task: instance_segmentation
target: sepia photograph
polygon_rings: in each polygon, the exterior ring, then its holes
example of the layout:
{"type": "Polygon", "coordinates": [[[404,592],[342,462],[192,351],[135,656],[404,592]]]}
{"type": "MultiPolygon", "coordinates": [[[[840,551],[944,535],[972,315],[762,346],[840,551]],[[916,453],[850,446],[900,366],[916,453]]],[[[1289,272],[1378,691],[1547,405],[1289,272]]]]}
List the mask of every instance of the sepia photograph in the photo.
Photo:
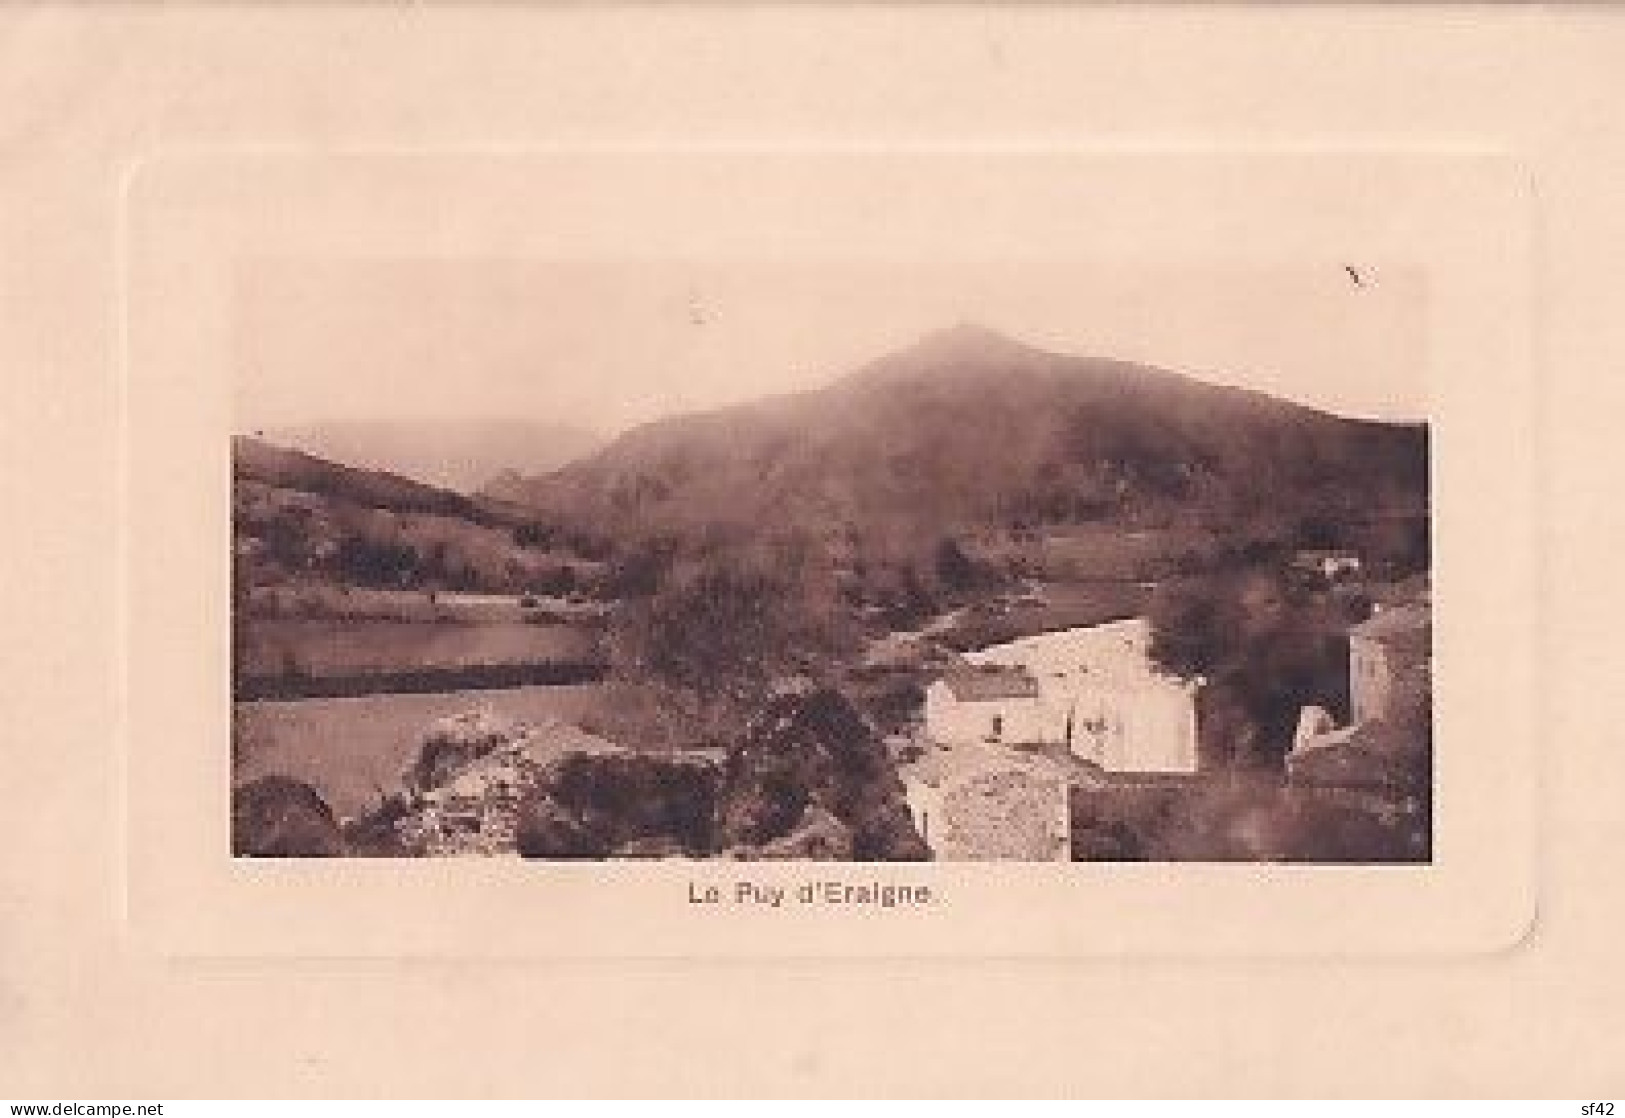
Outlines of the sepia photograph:
{"type": "Polygon", "coordinates": [[[1421,269],[1358,259],[1220,263],[573,260],[393,258],[351,260],[286,256],[242,261],[232,295],[231,590],[231,846],[238,857],[1430,864],[1433,855],[1428,289],[1421,269]]]}

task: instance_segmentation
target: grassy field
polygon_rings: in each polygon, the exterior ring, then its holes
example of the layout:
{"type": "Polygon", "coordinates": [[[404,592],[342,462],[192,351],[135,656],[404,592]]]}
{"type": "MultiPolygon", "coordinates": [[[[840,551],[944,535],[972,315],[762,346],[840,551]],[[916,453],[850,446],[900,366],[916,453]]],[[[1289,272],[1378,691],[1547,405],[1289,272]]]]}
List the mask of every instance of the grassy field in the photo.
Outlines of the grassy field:
{"type": "MultiPolygon", "coordinates": [[[[597,577],[599,566],[575,556],[517,544],[513,525],[476,522],[471,508],[409,511],[386,506],[403,495],[377,492],[374,479],[363,478],[363,472],[318,462],[316,471],[328,477],[298,479],[300,485],[322,485],[326,492],[287,488],[238,474],[233,485],[233,513],[236,538],[260,554],[280,550],[285,557],[274,565],[286,569],[302,569],[311,564],[331,568],[345,543],[408,549],[422,559],[438,554],[443,560],[441,566],[468,581],[457,584],[512,591],[537,587],[566,567],[583,583],[597,577]]],[[[455,494],[430,492],[408,499],[467,504],[455,494]]],[[[400,490],[398,479],[387,484],[388,490],[400,490]]]]}
{"type": "Polygon", "coordinates": [[[253,587],[242,609],[255,621],[371,620],[478,624],[536,622],[555,617],[587,622],[604,617],[603,604],[549,597],[448,591],[401,590],[341,585],[325,582],[310,581],[253,587]]]}
{"type": "Polygon", "coordinates": [[[595,634],[580,627],[509,622],[482,624],[421,623],[373,620],[280,620],[249,621],[238,652],[238,669],[243,676],[251,679],[295,675],[315,677],[351,677],[402,671],[498,665],[578,662],[596,657],[595,634]]]}
{"type": "Polygon", "coordinates": [[[1133,582],[1103,581],[1037,584],[1034,593],[1011,602],[998,602],[974,606],[958,612],[951,623],[938,632],[942,640],[955,649],[966,651],[1038,633],[1095,625],[1142,614],[1149,604],[1154,587],[1133,582]]]}
{"type": "Polygon", "coordinates": [[[402,772],[415,758],[427,727],[435,720],[484,706],[510,718],[529,722],[550,716],[573,721],[598,708],[604,699],[602,685],[515,688],[510,690],[421,694],[385,694],[352,698],[238,702],[234,710],[240,762],[234,779],[239,782],[270,774],[286,775],[313,785],[339,816],[352,816],[376,805],[381,791],[398,789],[402,772]]]}
{"type": "Polygon", "coordinates": [[[1104,525],[1073,525],[1042,530],[982,544],[982,555],[1007,562],[1013,559],[1040,577],[1059,582],[1141,581],[1160,578],[1210,561],[1218,544],[1213,532],[1192,528],[1159,528],[1133,529],[1104,525]]]}

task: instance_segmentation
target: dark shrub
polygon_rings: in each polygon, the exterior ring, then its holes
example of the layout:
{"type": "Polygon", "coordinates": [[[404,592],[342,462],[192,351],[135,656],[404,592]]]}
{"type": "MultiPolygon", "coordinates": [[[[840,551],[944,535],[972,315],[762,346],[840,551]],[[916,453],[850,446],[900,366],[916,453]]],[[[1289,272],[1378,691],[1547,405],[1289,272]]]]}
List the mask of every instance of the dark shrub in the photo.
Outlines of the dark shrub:
{"type": "Polygon", "coordinates": [[[719,772],[705,760],[645,753],[579,753],[565,756],[549,768],[521,808],[517,838],[520,855],[531,858],[605,858],[624,849],[703,856],[714,852],[719,772]]]}
{"type": "Polygon", "coordinates": [[[328,805],[310,785],[284,776],[272,775],[259,778],[232,790],[232,848],[234,856],[257,857],[331,857],[344,854],[344,844],[336,821],[328,805]]]}
{"type": "Polygon", "coordinates": [[[1181,810],[1183,792],[1176,788],[1107,785],[1100,787],[1074,787],[1069,795],[1072,859],[1082,861],[1143,861],[1153,856],[1152,852],[1181,810]]]}
{"type": "Polygon", "coordinates": [[[717,795],[717,771],[709,764],[645,754],[582,754],[565,757],[549,775],[544,786],[547,796],[569,814],[579,819],[600,820],[609,846],[619,846],[637,839],[661,837],[673,839],[695,854],[707,853],[712,847],[717,795]]]}
{"type": "Polygon", "coordinates": [[[609,856],[611,844],[606,818],[600,814],[571,811],[544,795],[533,795],[521,806],[516,835],[517,850],[522,857],[537,859],[599,859],[609,856]]]}
{"type": "Polygon", "coordinates": [[[787,694],[774,699],[754,722],[744,739],[730,752],[721,822],[723,846],[757,846],[783,838],[794,831],[809,806],[823,809],[850,830],[853,858],[866,861],[928,860],[931,854],[916,830],[907,806],[904,788],[886,748],[848,699],[832,689],[814,689],[807,693],[787,694]]]}
{"type": "Polygon", "coordinates": [[[419,857],[423,853],[404,842],[395,825],[410,814],[411,810],[405,798],[399,795],[393,795],[381,800],[376,808],[364,815],[347,822],[342,829],[347,854],[354,857],[419,857]]]}

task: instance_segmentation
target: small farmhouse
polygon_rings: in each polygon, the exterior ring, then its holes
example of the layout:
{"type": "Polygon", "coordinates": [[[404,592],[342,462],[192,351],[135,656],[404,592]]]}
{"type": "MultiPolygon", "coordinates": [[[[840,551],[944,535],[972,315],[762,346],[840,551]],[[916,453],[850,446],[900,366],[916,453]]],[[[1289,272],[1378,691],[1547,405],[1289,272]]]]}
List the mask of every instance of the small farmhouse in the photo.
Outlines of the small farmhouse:
{"type": "Polygon", "coordinates": [[[967,655],[966,664],[949,671],[926,691],[926,732],[934,740],[945,744],[998,743],[1039,746],[1061,745],[1078,758],[1113,773],[1190,773],[1197,769],[1196,683],[1179,680],[1159,672],[1149,659],[1150,625],[1142,618],[1024,638],[967,655]]]}
{"type": "Polygon", "coordinates": [[[1313,577],[1331,583],[1359,575],[1362,569],[1362,562],[1358,555],[1348,551],[1321,549],[1299,550],[1292,558],[1292,569],[1299,574],[1313,577]]]}
{"type": "Polygon", "coordinates": [[[943,677],[927,689],[925,700],[926,723],[932,739],[944,745],[1019,742],[1037,743],[1057,740],[1051,728],[1049,714],[1034,676],[1022,666],[991,663],[979,664],[968,662],[950,667],[943,677]]]}

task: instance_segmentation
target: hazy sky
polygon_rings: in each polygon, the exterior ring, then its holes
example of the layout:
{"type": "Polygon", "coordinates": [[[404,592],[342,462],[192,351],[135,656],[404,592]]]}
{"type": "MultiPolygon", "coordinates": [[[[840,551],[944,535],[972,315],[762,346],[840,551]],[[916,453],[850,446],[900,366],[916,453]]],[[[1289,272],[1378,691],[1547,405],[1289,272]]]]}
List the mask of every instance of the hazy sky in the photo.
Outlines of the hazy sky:
{"type": "Polygon", "coordinates": [[[1345,414],[1404,419],[1425,418],[1425,288],[1419,273],[1361,265],[1359,284],[1336,262],[1264,268],[1154,267],[1055,264],[933,265],[625,262],[612,264],[496,260],[319,262],[263,259],[247,262],[238,277],[237,396],[239,430],[323,421],[518,418],[566,422],[608,433],[660,415],[820,385],[940,327],[973,321],[1042,348],[1142,361],[1221,382],[1244,385],[1345,414]]]}

